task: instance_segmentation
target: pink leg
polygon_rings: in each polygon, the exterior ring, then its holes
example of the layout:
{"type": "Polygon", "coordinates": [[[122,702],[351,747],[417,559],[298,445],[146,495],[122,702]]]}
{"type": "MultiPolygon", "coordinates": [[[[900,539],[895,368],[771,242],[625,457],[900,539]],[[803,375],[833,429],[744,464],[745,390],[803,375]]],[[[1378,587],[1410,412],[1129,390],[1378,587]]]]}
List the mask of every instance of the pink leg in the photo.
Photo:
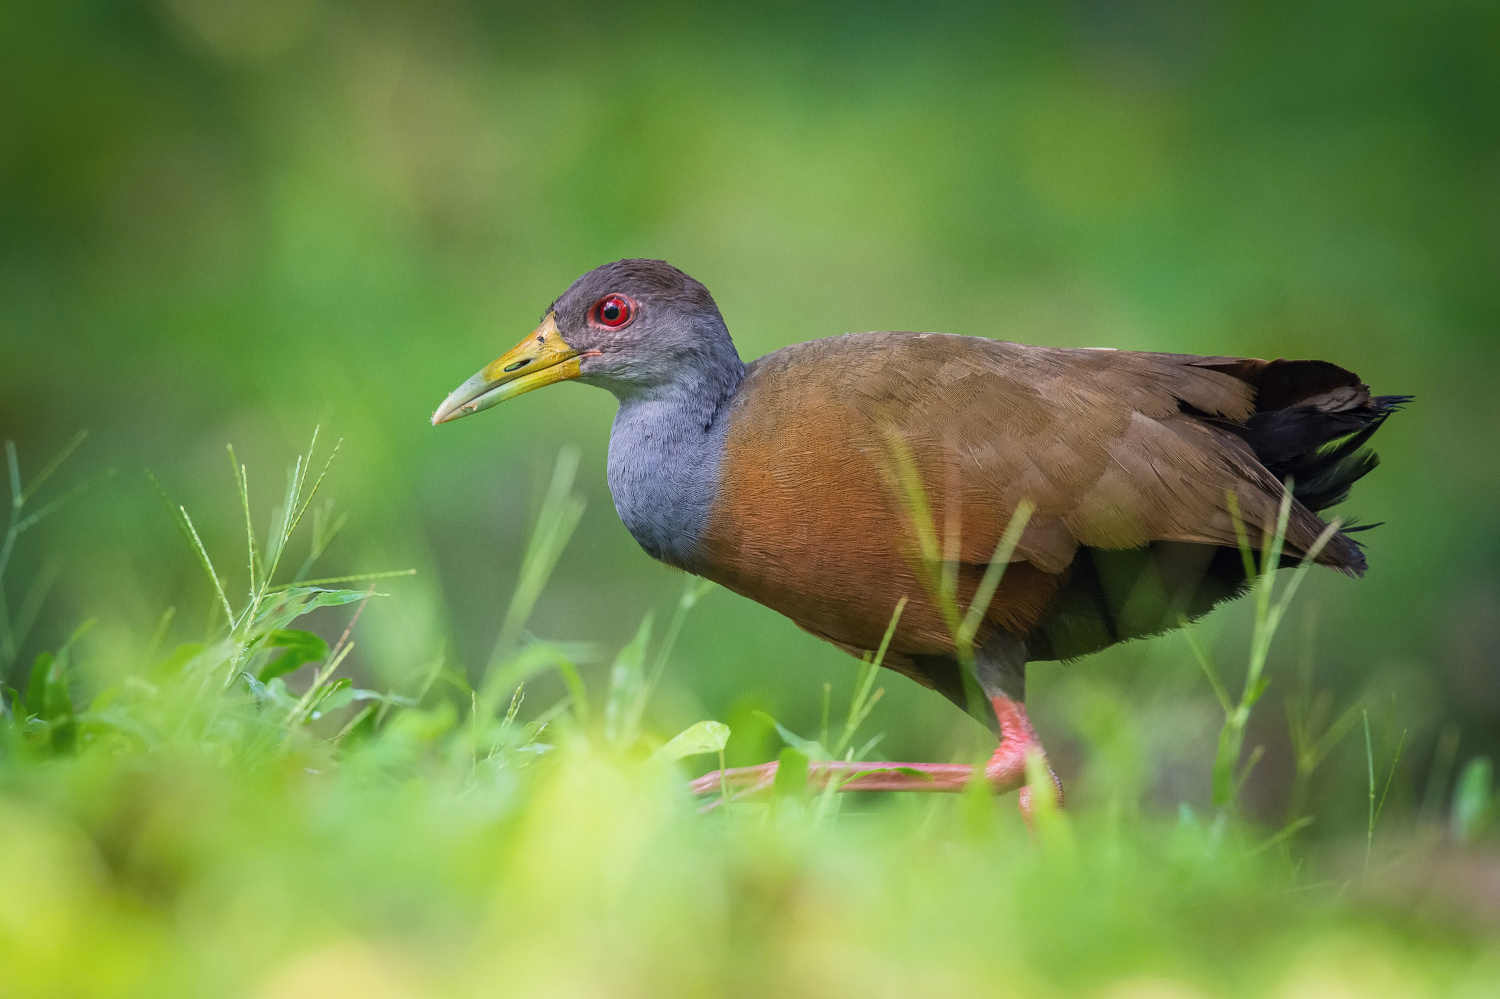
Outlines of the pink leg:
{"type": "MultiPolygon", "coordinates": [[[[974,777],[974,768],[968,764],[832,762],[811,763],[809,767],[809,784],[818,790],[837,780],[839,791],[902,791],[961,792],[974,777]]],[[[996,794],[1020,789],[1020,807],[1029,824],[1031,812],[1031,791],[1026,785],[1025,760],[1029,751],[1044,752],[1022,704],[997,695],[992,701],[1001,729],[1001,742],[984,768],[984,776],[996,794]]],[[[746,798],[768,790],[774,782],[778,764],[773,762],[762,765],[711,772],[689,784],[697,794],[714,794],[725,788],[733,798],[746,798]]],[[[1048,768],[1051,775],[1061,801],[1061,785],[1048,768]]]]}

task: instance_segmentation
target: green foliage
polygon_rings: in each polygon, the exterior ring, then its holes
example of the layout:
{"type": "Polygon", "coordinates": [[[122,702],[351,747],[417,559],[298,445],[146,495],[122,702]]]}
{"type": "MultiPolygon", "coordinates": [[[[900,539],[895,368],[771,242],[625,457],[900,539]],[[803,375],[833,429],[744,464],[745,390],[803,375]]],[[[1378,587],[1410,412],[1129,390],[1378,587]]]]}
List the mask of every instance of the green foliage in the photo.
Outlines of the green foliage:
{"type": "Polygon", "coordinates": [[[44,572],[35,579],[20,603],[16,613],[12,615],[5,585],[6,573],[20,537],[66,505],[85,494],[100,482],[112,476],[113,470],[101,472],[66,489],[34,510],[27,506],[87,437],[86,431],[79,431],[24,488],[18,452],[13,441],[7,439],[4,444],[10,500],[7,528],[0,542],[0,677],[8,673],[37,619],[55,576],[54,572],[44,572]]]}
{"type": "MultiPolygon", "coordinates": [[[[1275,591],[1276,569],[1281,563],[1292,499],[1291,484],[1284,490],[1276,524],[1258,525],[1263,540],[1258,563],[1233,491],[1226,494],[1255,608],[1254,626],[1244,685],[1238,701],[1232,700],[1211,657],[1196,639],[1187,618],[1180,619],[1184,633],[1224,713],[1224,723],[1220,731],[1213,773],[1213,804],[1220,809],[1232,809],[1238,795],[1265,751],[1258,745],[1240,765],[1246,729],[1253,710],[1271,683],[1264,673],[1271,644],[1292,599],[1323,548],[1342,526],[1338,519],[1332,520],[1305,554],[1278,596],[1275,591]]],[[[1298,766],[1305,766],[1313,758],[1314,750],[1304,750],[1298,766]]]]}
{"type": "Polygon", "coordinates": [[[652,759],[670,762],[692,756],[706,754],[722,754],[730,734],[728,726],[714,720],[706,720],[697,723],[679,733],[653,754],[652,759]]]}
{"type": "MultiPolygon", "coordinates": [[[[992,799],[977,782],[961,795],[891,797],[838,811],[836,788],[810,789],[810,761],[866,757],[852,748],[880,692],[874,685],[885,644],[859,669],[842,723],[806,740],[768,718],[786,741],[770,797],[700,812],[677,766],[686,759],[723,757],[729,726],[707,719],[660,739],[648,703],[685,616],[705,591],[689,579],[658,645],[648,615],[599,677],[579,668],[588,650],[527,635],[525,624],[575,523],[569,457],[551,476],[542,513],[488,670],[472,689],[439,658],[413,671],[401,693],[360,689],[343,670],[372,591],[271,584],[277,558],[256,559],[291,539],[280,514],[263,549],[247,531],[249,588],[208,639],[156,653],[175,616],[164,613],[141,669],[90,696],[76,660],[82,634],[35,660],[24,696],[8,690],[0,746],[0,958],[7,996],[204,994],[453,996],[581,991],[604,994],[987,994],[1058,995],[1144,987],[1191,996],[1396,988],[1396,993],[1477,995],[1500,957],[1495,941],[1465,915],[1410,911],[1398,886],[1415,870],[1410,861],[1351,867],[1338,853],[1289,853],[1291,825],[1270,837],[1227,812],[1205,825],[1185,805],[1174,820],[1084,805],[1061,810],[1038,758],[1028,761],[1036,831],[1028,837],[1009,798],[992,799]],[[548,669],[565,679],[562,699],[528,710],[524,687],[548,669]],[[347,615],[334,643],[298,624],[319,608],[347,615]]],[[[1488,760],[1473,760],[1460,778],[1450,820],[1454,838],[1484,849],[1495,808],[1488,760]]],[[[1367,738],[1370,775],[1400,756],[1367,738]]],[[[188,557],[213,564],[194,543],[188,557]]]]}
{"type": "Polygon", "coordinates": [[[262,666],[257,673],[257,679],[263,683],[272,679],[295,671],[305,664],[322,660],[329,656],[329,647],[326,641],[312,632],[293,630],[279,630],[272,633],[267,643],[270,647],[287,649],[284,653],[262,666]]]}

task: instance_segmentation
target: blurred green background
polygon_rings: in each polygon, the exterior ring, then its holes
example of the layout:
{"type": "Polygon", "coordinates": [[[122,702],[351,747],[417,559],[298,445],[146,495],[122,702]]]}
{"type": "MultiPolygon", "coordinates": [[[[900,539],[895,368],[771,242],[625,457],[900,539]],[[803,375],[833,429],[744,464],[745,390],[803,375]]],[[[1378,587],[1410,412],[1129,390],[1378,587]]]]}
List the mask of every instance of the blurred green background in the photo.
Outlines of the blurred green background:
{"type": "MultiPolygon", "coordinates": [[[[791,342],[865,328],[937,330],[1059,345],[1330,359],[1358,371],[1377,391],[1418,397],[1376,439],[1385,461],[1341,512],[1386,525],[1364,536],[1373,569],[1361,582],[1317,574],[1272,656],[1273,693],[1290,693],[1299,661],[1343,703],[1363,694],[1414,733],[1397,795],[1419,797],[1439,730],[1461,732],[1460,757],[1500,750],[1500,405],[1500,8],[1484,2],[1219,5],[1215,3],[625,5],[261,0],[57,1],[0,8],[0,426],[32,471],[81,426],[93,431],[78,464],[121,473],[42,531],[42,544],[21,549],[12,579],[60,569],[52,598],[21,664],[93,615],[92,662],[129,664],[166,604],[187,638],[210,609],[202,578],[143,473],[149,468],[192,513],[223,568],[244,540],[224,444],[246,461],[259,523],[315,423],[345,442],[326,488],[352,519],[324,563],[327,573],[416,566],[366,618],[353,668],[397,685],[441,650],[455,667],[478,671],[494,639],[546,472],[561,446],[577,445],[589,509],[533,620],[539,635],[620,646],[646,611],[668,609],[683,579],[645,557],[615,517],[603,475],[612,397],[569,384],[437,430],[426,419],[448,391],[531,329],[545,305],[582,271],[625,255],[667,258],[711,287],[746,360],[791,342]]],[[[747,712],[761,706],[803,732],[814,727],[824,681],[846,692],[856,663],[762,608],[721,590],[693,612],[657,708],[663,729],[709,716],[731,721],[733,763],[767,758],[768,743],[747,712]]],[[[1179,635],[1072,664],[1034,667],[1031,701],[1066,779],[1101,703],[1133,705],[1161,737],[1145,780],[1162,802],[1205,798],[1218,712],[1179,635]]],[[[937,697],[892,674],[871,723],[887,757],[944,758],[983,745],[983,733],[937,697]]],[[[1278,706],[1251,736],[1268,747],[1251,796],[1273,814],[1290,765],[1278,706]]],[[[1232,666],[1244,649],[1245,607],[1217,612],[1204,629],[1232,666]]],[[[1363,777],[1326,790],[1363,820],[1363,777]]]]}

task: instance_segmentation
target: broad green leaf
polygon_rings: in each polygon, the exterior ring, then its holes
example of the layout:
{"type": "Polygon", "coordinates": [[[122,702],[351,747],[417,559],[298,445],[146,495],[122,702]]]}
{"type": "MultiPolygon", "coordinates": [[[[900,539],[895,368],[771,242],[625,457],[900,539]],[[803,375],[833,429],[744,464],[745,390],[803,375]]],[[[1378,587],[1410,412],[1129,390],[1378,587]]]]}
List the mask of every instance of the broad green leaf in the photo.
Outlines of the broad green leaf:
{"type": "Polygon", "coordinates": [[[295,671],[307,663],[323,660],[329,653],[329,647],[326,641],[314,633],[298,630],[280,630],[273,632],[267,646],[287,649],[282,655],[269,662],[258,671],[257,676],[263,682],[295,671]]]}
{"type": "Polygon", "coordinates": [[[268,595],[266,602],[257,613],[255,622],[259,629],[274,631],[281,630],[298,618],[319,607],[338,606],[362,600],[368,596],[381,596],[385,595],[361,590],[327,589],[319,587],[293,587],[268,595]]]}
{"type": "Polygon", "coordinates": [[[369,701],[407,707],[414,707],[416,702],[410,698],[403,697],[372,690],[352,687],[352,681],[347,678],[341,678],[336,688],[317,702],[316,711],[326,714],[339,709],[352,703],[369,701]]]}
{"type": "Polygon", "coordinates": [[[776,719],[765,712],[757,710],[753,715],[774,726],[783,741],[796,748],[810,760],[830,760],[830,753],[817,741],[805,739],[781,725],[776,719]]]}
{"type": "Polygon", "coordinates": [[[722,752],[730,736],[729,726],[717,721],[705,720],[697,723],[684,730],[659,749],[651,758],[660,761],[673,761],[689,756],[722,752]]]}

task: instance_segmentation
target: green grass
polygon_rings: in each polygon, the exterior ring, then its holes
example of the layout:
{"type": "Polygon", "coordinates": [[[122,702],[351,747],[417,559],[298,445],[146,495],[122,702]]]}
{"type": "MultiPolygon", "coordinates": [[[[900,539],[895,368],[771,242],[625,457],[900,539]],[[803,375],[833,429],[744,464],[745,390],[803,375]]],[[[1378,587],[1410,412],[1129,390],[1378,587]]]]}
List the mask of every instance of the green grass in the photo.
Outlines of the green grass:
{"type": "MultiPolygon", "coordinates": [[[[1488,761],[1469,761],[1436,820],[1380,818],[1401,749],[1364,715],[1370,810],[1360,834],[1305,842],[1298,835],[1319,808],[1302,797],[1282,828],[1256,825],[1237,808],[1246,726],[1264,687],[1265,651],[1298,577],[1277,597],[1269,574],[1256,583],[1257,620],[1244,696],[1232,701],[1205,651],[1203,660],[1227,714],[1218,763],[1202,763],[1217,807],[1161,814],[1140,800],[1102,795],[1041,818],[1034,837],[1018,821],[1013,795],[841,797],[781,779],[769,799],[702,810],[686,790],[684,760],[717,767],[729,730],[710,718],[675,736],[651,728],[649,701],[673,663],[671,648],[705,585],[690,579],[660,635],[649,616],[603,671],[581,669],[585,649],[530,636],[526,624],[580,518],[570,454],[557,462],[490,659],[474,681],[436,653],[391,690],[359,688],[343,667],[359,639],[358,618],[388,572],[350,580],[309,579],[343,521],[317,499],[329,459],[297,458],[267,531],[256,532],[248,471],[232,465],[247,532],[239,582],[220,572],[232,559],[206,549],[187,511],[167,502],[216,607],[205,640],[172,645],[173,614],[139,642],[138,667],[101,687],[66,646],[36,658],[23,692],[6,688],[0,755],[0,996],[877,995],[981,996],[1493,995],[1500,973],[1494,902],[1472,887],[1498,868],[1487,838],[1496,810],[1488,761]],[[544,671],[561,675],[566,695],[538,704],[527,693],[544,671]],[[302,619],[319,609],[333,642],[302,619]],[[301,529],[308,555],[289,557],[301,529]]],[[[818,738],[787,740],[842,756],[873,751],[864,724],[879,678],[870,664],[859,671],[842,726],[827,699],[818,738]]],[[[1301,785],[1355,723],[1309,693],[1290,710],[1301,785]]],[[[60,461],[26,486],[10,449],[13,513],[0,568],[39,513],[38,490],[60,461]]],[[[4,622],[10,641],[35,614],[35,589],[4,622]]],[[[1109,774],[1117,765],[1102,742],[1083,763],[1086,774],[1109,774]]]]}

